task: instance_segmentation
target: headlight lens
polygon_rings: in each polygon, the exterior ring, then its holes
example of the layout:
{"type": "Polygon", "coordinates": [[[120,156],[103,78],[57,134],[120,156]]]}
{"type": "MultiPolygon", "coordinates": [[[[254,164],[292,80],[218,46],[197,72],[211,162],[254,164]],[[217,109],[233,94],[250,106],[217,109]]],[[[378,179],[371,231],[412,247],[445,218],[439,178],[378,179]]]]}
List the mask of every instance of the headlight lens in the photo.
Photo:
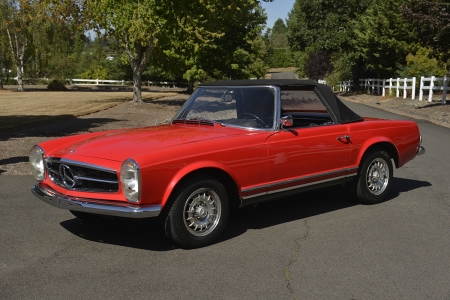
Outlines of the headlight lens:
{"type": "Polygon", "coordinates": [[[41,181],[45,179],[45,171],[44,162],[43,155],[44,157],[44,152],[41,147],[37,146],[34,146],[30,151],[29,157],[29,161],[32,168],[32,175],[39,181],[41,181]]]}
{"type": "Polygon", "coordinates": [[[140,169],[138,165],[135,161],[131,159],[127,159],[121,166],[120,178],[122,190],[125,196],[129,202],[136,202],[140,201],[141,187],[140,169]]]}

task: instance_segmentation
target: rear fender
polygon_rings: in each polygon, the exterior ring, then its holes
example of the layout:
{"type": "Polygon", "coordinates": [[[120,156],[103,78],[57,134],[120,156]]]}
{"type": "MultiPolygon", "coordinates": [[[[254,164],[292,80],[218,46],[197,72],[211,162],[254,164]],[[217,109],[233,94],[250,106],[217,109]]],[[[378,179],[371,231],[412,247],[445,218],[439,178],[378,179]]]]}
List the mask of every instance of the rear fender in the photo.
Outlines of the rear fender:
{"type": "MultiPolygon", "coordinates": [[[[357,165],[361,165],[363,157],[367,153],[368,149],[374,146],[376,147],[379,143],[381,148],[383,147],[382,143],[386,143],[389,144],[395,153],[391,153],[390,153],[395,162],[397,166],[398,162],[398,157],[399,153],[398,149],[392,140],[384,136],[377,136],[369,139],[364,142],[361,146],[361,148],[358,154],[357,161],[357,165]],[[395,154],[395,156],[392,155],[393,154],[395,154]]],[[[387,152],[391,152],[393,151],[389,151],[387,152]]]]}

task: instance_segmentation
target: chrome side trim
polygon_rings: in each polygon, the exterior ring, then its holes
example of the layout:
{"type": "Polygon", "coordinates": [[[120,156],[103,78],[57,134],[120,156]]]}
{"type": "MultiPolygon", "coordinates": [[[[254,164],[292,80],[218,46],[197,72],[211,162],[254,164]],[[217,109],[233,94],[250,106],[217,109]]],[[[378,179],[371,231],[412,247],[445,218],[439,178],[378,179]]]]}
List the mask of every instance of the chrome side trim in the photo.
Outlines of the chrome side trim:
{"type": "Polygon", "coordinates": [[[318,184],[332,181],[342,179],[350,176],[343,176],[335,177],[327,179],[304,184],[294,186],[276,190],[270,191],[269,190],[268,194],[272,194],[282,192],[291,190],[295,189],[309,186],[318,184]]]}
{"type": "Polygon", "coordinates": [[[44,185],[39,184],[32,187],[31,190],[32,194],[44,202],[58,208],[95,214],[133,218],[140,218],[155,217],[159,215],[162,209],[161,205],[148,205],[146,206],[132,205],[125,203],[111,203],[111,201],[99,200],[83,198],[78,198],[64,195],[44,185]]]}
{"type": "Polygon", "coordinates": [[[267,195],[267,192],[262,192],[264,193],[260,193],[247,196],[241,198],[244,199],[248,199],[257,197],[267,195]]]}
{"type": "Polygon", "coordinates": [[[244,200],[260,196],[272,194],[291,190],[328,182],[345,178],[356,176],[357,174],[358,167],[354,167],[345,170],[335,171],[312,176],[308,176],[289,180],[281,182],[275,184],[271,184],[262,186],[254,187],[247,189],[241,190],[242,193],[246,193],[260,189],[274,187],[287,184],[318,178],[330,175],[337,174],[345,172],[352,172],[352,173],[340,176],[338,176],[326,179],[303,184],[301,184],[285,188],[274,190],[267,192],[255,194],[243,197],[244,200]]]}
{"type": "MultiPolygon", "coordinates": [[[[269,184],[269,188],[287,184],[294,183],[299,181],[303,181],[313,179],[322,177],[336,174],[348,172],[348,169],[344,169],[346,170],[341,170],[330,172],[328,172],[316,175],[309,176],[293,179],[288,180],[286,181],[280,182],[273,184],[269,184]]],[[[346,175],[344,175],[340,177],[333,177],[333,179],[338,179],[346,177],[346,175]]]]}

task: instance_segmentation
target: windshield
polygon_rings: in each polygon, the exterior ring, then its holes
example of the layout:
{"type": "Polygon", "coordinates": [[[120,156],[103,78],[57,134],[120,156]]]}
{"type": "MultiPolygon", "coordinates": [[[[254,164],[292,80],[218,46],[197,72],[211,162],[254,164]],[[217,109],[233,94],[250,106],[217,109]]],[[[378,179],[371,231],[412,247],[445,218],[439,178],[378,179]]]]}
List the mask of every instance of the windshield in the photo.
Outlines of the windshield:
{"type": "Polygon", "coordinates": [[[275,89],[268,87],[235,87],[231,88],[225,87],[200,87],[176,116],[175,119],[180,120],[199,120],[217,122],[227,126],[227,125],[258,129],[265,128],[274,128],[275,98],[275,89]]]}

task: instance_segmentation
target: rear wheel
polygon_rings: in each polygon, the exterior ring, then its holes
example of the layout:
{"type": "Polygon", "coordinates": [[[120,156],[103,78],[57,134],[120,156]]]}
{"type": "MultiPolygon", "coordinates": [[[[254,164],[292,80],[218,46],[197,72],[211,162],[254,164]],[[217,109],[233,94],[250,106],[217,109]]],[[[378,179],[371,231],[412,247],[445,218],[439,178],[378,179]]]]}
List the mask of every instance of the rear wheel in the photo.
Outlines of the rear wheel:
{"type": "Polygon", "coordinates": [[[225,227],[228,216],[229,208],[228,198],[226,190],[222,184],[211,177],[202,176],[185,183],[176,191],[174,203],[163,220],[163,225],[167,236],[180,246],[186,248],[195,248],[205,246],[210,244],[219,237],[225,227]]]}
{"type": "Polygon", "coordinates": [[[365,204],[374,204],[379,203],[385,200],[390,190],[393,176],[393,168],[391,158],[387,152],[380,150],[373,150],[366,155],[357,177],[353,188],[355,197],[358,202],[365,204]]]}

